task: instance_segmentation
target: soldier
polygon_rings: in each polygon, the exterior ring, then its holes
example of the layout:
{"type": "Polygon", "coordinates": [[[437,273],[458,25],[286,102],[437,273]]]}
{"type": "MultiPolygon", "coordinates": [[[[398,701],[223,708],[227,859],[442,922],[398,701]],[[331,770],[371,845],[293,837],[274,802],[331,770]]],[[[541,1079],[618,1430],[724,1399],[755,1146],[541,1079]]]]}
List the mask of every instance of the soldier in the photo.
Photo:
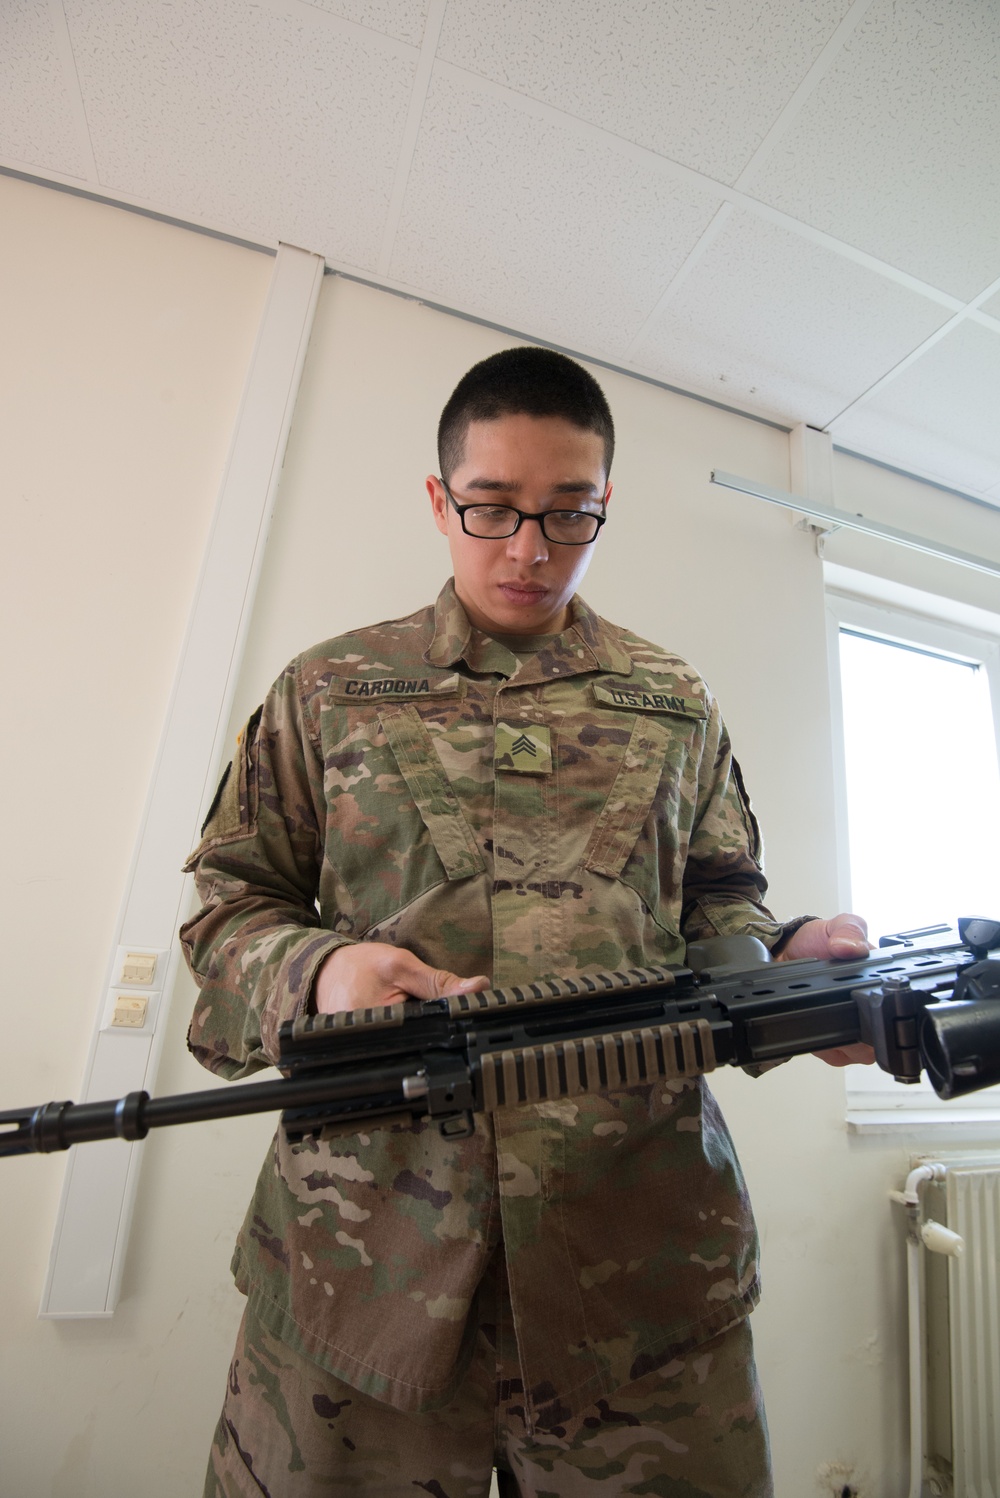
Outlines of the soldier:
{"type": "MultiPolygon", "coordinates": [[[[181,933],[200,991],[189,1038],[195,1056],[230,1079],[276,1061],[278,1025],[306,1009],[329,1012],[591,970],[682,961],[686,942],[719,934],[754,933],[780,956],[855,956],[869,949],[858,917],[778,922],[765,907],[759,834],[717,705],[700,677],[676,656],[596,616],[576,593],[608,514],[614,431],[606,399],[591,375],[561,354],[530,348],[507,350],[472,368],[449,399],[439,426],[440,475],[426,480],[435,523],[448,540],[454,573],[431,608],[324,643],[291,663],[245,729],[192,859],[203,906],[181,933]]],[[[760,1498],[771,1492],[767,1440],[746,1318],[758,1298],[755,1232],[735,1151],[709,1089],[698,1079],[499,1110],[458,1141],[423,1123],[288,1144],[278,1131],[237,1243],[233,1272],[248,1301],[211,1457],[206,1494],[308,1498],[329,1493],[485,1498],[495,1463],[502,1494],[658,1494],[689,1498],[760,1498]]]]}

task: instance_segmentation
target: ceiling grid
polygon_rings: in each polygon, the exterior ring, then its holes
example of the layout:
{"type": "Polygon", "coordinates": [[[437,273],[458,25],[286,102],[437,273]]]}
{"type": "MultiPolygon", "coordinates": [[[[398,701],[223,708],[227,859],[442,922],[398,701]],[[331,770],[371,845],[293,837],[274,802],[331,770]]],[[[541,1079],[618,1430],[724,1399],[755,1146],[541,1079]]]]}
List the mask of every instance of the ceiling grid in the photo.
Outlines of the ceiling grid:
{"type": "Polygon", "coordinates": [[[834,431],[838,444],[996,504],[1000,495],[1000,8],[970,0],[761,0],[753,7],[682,0],[655,7],[632,0],[114,0],[5,0],[0,10],[0,167],[253,242],[305,244],[339,270],[791,427],[799,420],[834,431]]]}
{"type": "MultiPolygon", "coordinates": [[[[830,69],[834,60],[875,0],[854,0],[853,4],[804,77],[733,184],[738,191],[746,192],[755,177],[798,117],[807,100],[830,69]]],[[[694,248],[684,264],[663,291],[647,318],[634,335],[625,353],[626,360],[634,356],[665,311],[680,287],[725,226],[732,211],[732,203],[726,203],[720,209],[700,242],[694,248]]]]}
{"type": "Polygon", "coordinates": [[[377,272],[381,277],[388,274],[414,152],[421,123],[447,0],[430,0],[421,52],[414,79],[409,108],[376,267],[377,272]]]}
{"type": "Polygon", "coordinates": [[[54,47],[66,82],[66,100],[74,118],[80,156],[86,176],[95,183],[98,179],[97,165],[84,101],[62,0],[47,0],[52,18],[54,47]]]}
{"type": "Polygon", "coordinates": [[[827,423],[827,429],[835,433],[837,425],[853,411],[870,400],[920,358],[938,341],[953,332],[958,325],[973,315],[979,307],[1000,289],[1000,276],[971,302],[930,335],[915,349],[865,391],[854,398],[852,402],[827,423]]]}

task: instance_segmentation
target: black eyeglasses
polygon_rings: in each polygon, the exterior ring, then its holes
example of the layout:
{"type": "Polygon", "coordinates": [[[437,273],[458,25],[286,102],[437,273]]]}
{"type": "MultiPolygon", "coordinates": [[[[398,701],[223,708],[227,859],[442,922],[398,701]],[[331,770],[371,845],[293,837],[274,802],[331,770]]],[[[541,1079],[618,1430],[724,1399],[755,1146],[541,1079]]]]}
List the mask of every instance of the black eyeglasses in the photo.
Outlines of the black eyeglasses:
{"type": "Polygon", "coordinates": [[[508,505],[458,504],[443,478],[441,483],[451,504],[459,516],[463,530],[468,535],[482,539],[506,539],[514,535],[524,520],[537,521],[546,540],[559,545],[587,545],[594,541],[606,519],[605,503],[601,500],[601,513],[568,509],[554,509],[538,513],[524,512],[508,505]]]}

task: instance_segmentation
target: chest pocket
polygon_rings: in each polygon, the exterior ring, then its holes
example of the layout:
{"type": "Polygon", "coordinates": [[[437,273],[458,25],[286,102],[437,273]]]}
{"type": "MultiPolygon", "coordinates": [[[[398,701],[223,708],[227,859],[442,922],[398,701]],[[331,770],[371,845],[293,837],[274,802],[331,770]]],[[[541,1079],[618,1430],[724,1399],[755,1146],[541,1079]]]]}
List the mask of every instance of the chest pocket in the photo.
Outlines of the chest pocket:
{"type": "Polygon", "coordinates": [[[597,688],[594,695],[600,705],[616,708],[623,727],[631,719],[631,733],[610,791],[588,841],[582,860],[587,870],[620,882],[636,894],[655,923],[676,938],[680,928],[684,877],[696,807],[697,772],[703,745],[705,710],[700,702],[649,691],[616,694],[597,688]]]}
{"type": "Polygon", "coordinates": [[[612,788],[596,823],[584,855],[584,865],[593,872],[615,878],[620,877],[635,846],[640,832],[649,817],[660,783],[671,734],[659,722],[637,719],[635,723],[612,788]]]}
{"type": "Polygon", "coordinates": [[[449,881],[464,879],[485,871],[485,861],[466,820],[457,797],[446,777],[429,733],[414,704],[407,704],[399,707],[383,708],[379,714],[379,721],[407,787],[449,881]]]}

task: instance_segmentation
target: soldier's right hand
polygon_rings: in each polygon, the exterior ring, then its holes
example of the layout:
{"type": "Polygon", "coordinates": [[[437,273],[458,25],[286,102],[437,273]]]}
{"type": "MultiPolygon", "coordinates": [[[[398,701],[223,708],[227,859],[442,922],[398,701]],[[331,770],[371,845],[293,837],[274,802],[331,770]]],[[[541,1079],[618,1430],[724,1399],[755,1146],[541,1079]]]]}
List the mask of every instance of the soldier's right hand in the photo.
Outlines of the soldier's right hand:
{"type": "Polygon", "coordinates": [[[452,972],[432,968],[407,949],[380,942],[362,942],[337,948],[322,962],[314,981],[311,1007],[318,1013],[328,1013],[387,1005],[408,997],[433,998],[450,994],[480,991],[489,987],[488,977],[461,978],[452,972]]]}

